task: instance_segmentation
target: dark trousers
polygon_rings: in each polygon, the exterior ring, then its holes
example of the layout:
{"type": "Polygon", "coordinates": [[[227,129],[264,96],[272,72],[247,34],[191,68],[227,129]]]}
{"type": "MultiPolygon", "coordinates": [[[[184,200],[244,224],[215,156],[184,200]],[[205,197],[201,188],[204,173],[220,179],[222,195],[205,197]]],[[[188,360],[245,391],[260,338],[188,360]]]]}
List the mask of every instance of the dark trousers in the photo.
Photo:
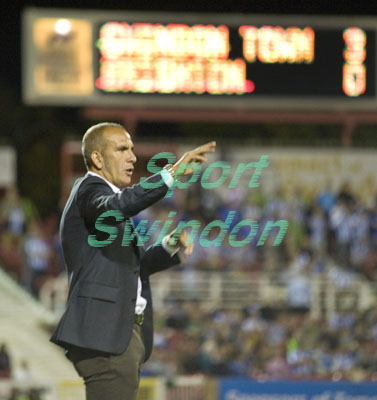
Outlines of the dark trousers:
{"type": "Polygon", "coordinates": [[[120,355],[108,355],[104,353],[73,349],[68,352],[67,356],[72,361],[77,372],[84,380],[86,388],[86,400],[136,400],[139,385],[141,366],[144,360],[145,352],[141,326],[135,323],[133,327],[133,333],[129,344],[125,352],[120,355]]]}

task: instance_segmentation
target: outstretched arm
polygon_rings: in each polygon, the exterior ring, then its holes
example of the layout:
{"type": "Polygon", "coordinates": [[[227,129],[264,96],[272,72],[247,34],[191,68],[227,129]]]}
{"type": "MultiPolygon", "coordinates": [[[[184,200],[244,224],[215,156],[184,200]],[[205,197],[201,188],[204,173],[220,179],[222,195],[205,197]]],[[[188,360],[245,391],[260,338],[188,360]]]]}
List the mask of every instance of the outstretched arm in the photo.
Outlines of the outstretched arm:
{"type": "MultiPolygon", "coordinates": [[[[108,184],[102,178],[92,177],[88,177],[81,185],[77,195],[78,202],[80,209],[80,213],[88,220],[94,222],[99,215],[106,211],[113,210],[119,210],[126,218],[134,216],[144,209],[150,206],[165,196],[169,187],[165,184],[151,189],[145,188],[139,184],[124,189],[118,193],[114,193],[108,184]]],[[[161,178],[161,174],[155,174],[148,178],[148,182],[158,182],[161,178]]]]}

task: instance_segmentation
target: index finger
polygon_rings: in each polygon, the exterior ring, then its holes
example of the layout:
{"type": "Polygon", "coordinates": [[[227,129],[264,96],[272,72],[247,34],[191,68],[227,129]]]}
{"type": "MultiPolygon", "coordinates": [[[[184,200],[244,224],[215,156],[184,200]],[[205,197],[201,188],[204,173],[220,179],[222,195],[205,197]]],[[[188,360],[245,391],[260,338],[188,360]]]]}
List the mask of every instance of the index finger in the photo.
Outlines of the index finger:
{"type": "Polygon", "coordinates": [[[204,144],[198,147],[193,150],[195,153],[200,154],[211,152],[213,152],[215,151],[216,143],[215,141],[211,141],[211,142],[204,144]]]}

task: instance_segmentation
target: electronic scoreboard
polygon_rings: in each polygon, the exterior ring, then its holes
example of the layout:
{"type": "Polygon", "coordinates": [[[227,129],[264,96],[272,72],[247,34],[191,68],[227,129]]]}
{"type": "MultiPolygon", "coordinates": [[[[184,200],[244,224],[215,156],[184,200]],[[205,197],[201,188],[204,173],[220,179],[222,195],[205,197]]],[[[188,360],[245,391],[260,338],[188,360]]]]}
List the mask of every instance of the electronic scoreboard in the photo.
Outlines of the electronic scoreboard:
{"type": "Polygon", "coordinates": [[[301,16],[204,14],[90,11],[86,10],[61,10],[32,8],[24,11],[23,18],[23,97],[27,104],[125,106],[129,107],[212,108],[273,109],[376,110],[376,41],[377,19],[356,17],[329,17],[301,16]]]}

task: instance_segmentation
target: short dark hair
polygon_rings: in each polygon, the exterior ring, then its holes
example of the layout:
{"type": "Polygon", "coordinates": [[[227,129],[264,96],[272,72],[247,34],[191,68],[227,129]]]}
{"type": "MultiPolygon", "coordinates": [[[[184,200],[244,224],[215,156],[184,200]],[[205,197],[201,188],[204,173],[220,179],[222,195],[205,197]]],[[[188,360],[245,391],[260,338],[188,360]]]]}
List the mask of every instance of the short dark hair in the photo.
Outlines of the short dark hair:
{"type": "Polygon", "coordinates": [[[86,167],[89,169],[93,166],[91,159],[91,155],[93,151],[104,152],[105,142],[103,139],[103,135],[106,129],[110,127],[125,129],[121,124],[110,122],[103,122],[92,126],[86,131],[83,137],[82,142],[82,153],[86,167]]]}

